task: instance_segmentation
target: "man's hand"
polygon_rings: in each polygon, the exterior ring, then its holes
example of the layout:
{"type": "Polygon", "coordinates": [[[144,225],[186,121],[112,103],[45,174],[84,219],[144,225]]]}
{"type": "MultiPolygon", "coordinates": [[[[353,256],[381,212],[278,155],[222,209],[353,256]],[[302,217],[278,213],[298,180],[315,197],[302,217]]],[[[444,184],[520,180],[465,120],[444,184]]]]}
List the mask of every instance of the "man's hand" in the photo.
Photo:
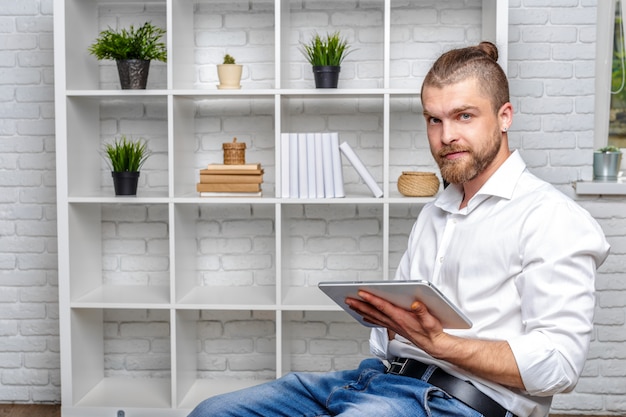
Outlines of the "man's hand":
{"type": "Polygon", "coordinates": [[[441,338],[445,338],[450,335],[445,333],[439,320],[430,314],[426,306],[416,300],[411,306],[411,310],[406,310],[370,293],[360,290],[358,295],[363,299],[349,298],[345,301],[351,308],[363,317],[365,321],[381,327],[387,328],[392,333],[401,335],[434,357],[438,357],[436,353],[436,349],[445,349],[444,342],[441,338]]]}
{"type": "Polygon", "coordinates": [[[388,328],[391,340],[394,334],[399,334],[433,357],[458,366],[478,376],[506,386],[524,389],[524,385],[511,349],[506,341],[498,341],[471,339],[463,338],[451,335],[445,332],[439,320],[430,313],[424,304],[416,301],[411,306],[411,310],[406,310],[370,293],[360,290],[358,294],[361,299],[353,298],[346,299],[346,303],[368,322],[381,327],[388,328]]]}

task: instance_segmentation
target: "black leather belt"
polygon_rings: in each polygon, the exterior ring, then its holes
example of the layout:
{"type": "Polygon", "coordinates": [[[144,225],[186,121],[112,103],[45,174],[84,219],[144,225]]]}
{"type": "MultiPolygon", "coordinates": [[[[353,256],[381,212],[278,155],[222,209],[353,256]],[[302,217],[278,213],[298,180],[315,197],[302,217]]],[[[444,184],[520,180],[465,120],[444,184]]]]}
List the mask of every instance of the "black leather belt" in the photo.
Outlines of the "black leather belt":
{"type": "Polygon", "coordinates": [[[488,396],[480,391],[473,385],[469,382],[450,375],[441,369],[435,366],[432,367],[416,360],[404,358],[397,358],[392,360],[386,373],[406,376],[423,380],[443,390],[450,395],[463,402],[468,406],[484,415],[486,417],[506,417],[507,410],[488,396]],[[428,376],[430,369],[433,372],[428,376]]]}

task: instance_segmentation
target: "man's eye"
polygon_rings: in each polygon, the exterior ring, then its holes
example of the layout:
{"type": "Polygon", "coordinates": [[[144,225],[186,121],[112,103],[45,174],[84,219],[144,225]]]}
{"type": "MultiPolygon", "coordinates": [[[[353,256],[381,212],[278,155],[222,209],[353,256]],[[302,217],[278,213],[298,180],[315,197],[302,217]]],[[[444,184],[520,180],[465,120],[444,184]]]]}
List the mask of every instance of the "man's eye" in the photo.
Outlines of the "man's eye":
{"type": "Polygon", "coordinates": [[[463,120],[467,120],[471,119],[471,115],[467,113],[464,113],[460,115],[460,119],[463,120]]]}
{"type": "Polygon", "coordinates": [[[432,125],[440,123],[440,119],[432,117],[430,119],[429,117],[428,123],[432,125]]]}

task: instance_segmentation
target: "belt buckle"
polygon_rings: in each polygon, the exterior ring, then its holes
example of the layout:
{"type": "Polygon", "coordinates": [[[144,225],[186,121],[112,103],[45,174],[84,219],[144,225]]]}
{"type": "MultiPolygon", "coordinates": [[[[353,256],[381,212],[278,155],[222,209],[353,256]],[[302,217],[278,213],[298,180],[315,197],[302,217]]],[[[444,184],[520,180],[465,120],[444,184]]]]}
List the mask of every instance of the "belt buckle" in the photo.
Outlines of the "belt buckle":
{"type": "Polygon", "coordinates": [[[400,358],[396,357],[390,362],[390,366],[389,370],[391,370],[393,366],[400,366],[400,370],[396,372],[394,370],[394,373],[396,373],[400,375],[403,375],[406,367],[409,360],[408,358],[400,358]]]}

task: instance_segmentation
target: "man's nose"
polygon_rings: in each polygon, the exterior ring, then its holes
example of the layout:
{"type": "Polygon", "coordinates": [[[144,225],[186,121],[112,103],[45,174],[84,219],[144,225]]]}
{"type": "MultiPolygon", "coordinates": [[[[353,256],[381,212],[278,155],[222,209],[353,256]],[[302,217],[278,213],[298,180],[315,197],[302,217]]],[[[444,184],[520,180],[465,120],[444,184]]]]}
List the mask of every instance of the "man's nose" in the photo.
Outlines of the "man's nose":
{"type": "Polygon", "coordinates": [[[443,144],[448,145],[458,140],[459,136],[458,128],[452,123],[446,122],[442,122],[441,140],[443,144]]]}

